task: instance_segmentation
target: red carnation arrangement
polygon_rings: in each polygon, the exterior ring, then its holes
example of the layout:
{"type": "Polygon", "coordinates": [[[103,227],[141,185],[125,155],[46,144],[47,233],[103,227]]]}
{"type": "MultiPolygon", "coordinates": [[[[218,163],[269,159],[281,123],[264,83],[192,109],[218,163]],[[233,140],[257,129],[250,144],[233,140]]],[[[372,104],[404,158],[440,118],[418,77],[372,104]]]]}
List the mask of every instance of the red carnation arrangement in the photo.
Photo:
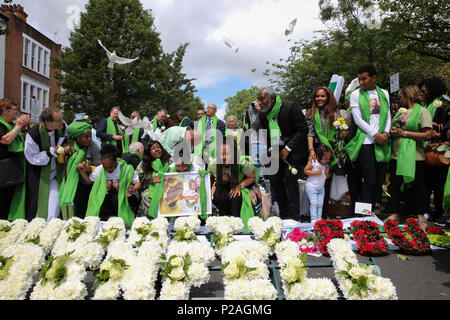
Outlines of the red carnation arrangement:
{"type": "Polygon", "coordinates": [[[394,244],[400,248],[400,251],[406,254],[417,255],[424,255],[430,252],[430,244],[425,232],[421,229],[417,221],[412,218],[408,218],[405,224],[405,232],[409,234],[412,238],[411,240],[407,239],[398,226],[397,227],[398,223],[391,220],[384,223],[385,229],[387,234],[394,244]]]}
{"type": "Polygon", "coordinates": [[[445,231],[441,228],[433,226],[430,226],[426,228],[425,231],[430,234],[445,234],[445,231]]]}
{"type": "Polygon", "coordinates": [[[378,224],[372,221],[359,221],[357,220],[351,223],[352,231],[354,240],[357,244],[360,254],[366,256],[381,256],[387,254],[388,250],[388,245],[386,240],[382,237],[380,233],[378,224]]]}
{"type": "Polygon", "coordinates": [[[315,223],[314,228],[315,233],[318,244],[321,251],[325,256],[330,256],[327,249],[327,245],[332,239],[337,238],[344,238],[343,227],[343,223],[339,220],[320,220],[315,223]]]}

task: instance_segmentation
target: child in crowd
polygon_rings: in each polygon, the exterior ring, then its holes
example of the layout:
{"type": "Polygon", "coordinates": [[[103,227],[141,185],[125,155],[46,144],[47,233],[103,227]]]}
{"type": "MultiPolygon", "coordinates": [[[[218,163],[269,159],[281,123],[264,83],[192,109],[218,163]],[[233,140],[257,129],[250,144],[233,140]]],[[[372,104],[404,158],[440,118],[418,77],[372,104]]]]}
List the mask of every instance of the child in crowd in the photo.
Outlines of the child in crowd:
{"type": "Polygon", "coordinates": [[[322,210],[325,191],[325,181],[330,176],[328,164],[330,161],[332,156],[332,152],[330,148],[324,144],[320,144],[316,151],[317,161],[312,159],[307,164],[304,169],[304,173],[308,176],[305,185],[305,190],[308,196],[310,204],[310,213],[311,223],[314,223],[322,218],[322,210]]]}

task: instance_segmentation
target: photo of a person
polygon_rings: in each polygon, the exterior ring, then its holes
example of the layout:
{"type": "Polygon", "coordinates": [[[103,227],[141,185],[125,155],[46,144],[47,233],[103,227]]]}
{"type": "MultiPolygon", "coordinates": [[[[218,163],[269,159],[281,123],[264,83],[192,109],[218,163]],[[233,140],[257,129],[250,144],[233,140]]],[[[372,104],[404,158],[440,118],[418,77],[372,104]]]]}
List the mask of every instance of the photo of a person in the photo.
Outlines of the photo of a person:
{"type": "Polygon", "coordinates": [[[197,187],[196,180],[190,178],[189,182],[189,186],[183,193],[180,199],[182,200],[183,210],[189,211],[193,210],[195,212],[199,212],[200,210],[199,200],[200,196],[199,192],[196,191],[197,187]]]}

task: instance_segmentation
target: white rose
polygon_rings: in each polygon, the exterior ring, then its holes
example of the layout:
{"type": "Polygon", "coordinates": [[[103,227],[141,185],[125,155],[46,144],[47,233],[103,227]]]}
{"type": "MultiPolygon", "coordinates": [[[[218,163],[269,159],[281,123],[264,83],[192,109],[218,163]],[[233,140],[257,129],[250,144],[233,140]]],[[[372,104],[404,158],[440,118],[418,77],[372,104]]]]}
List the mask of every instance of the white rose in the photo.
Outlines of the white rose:
{"type": "Polygon", "coordinates": [[[439,108],[443,105],[442,101],[438,100],[435,100],[433,103],[433,104],[435,108],[439,108]]]}
{"type": "Polygon", "coordinates": [[[185,276],[184,272],[182,268],[176,268],[172,270],[168,276],[173,280],[176,281],[182,280],[185,276]]]}
{"type": "Polygon", "coordinates": [[[62,155],[64,155],[64,147],[60,146],[57,148],[57,154],[62,155]]]}
{"type": "Polygon", "coordinates": [[[184,261],[183,259],[179,257],[176,257],[171,260],[171,265],[175,267],[183,267],[184,265],[184,261]]]}
{"type": "Polygon", "coordinates": [[[113,268],[109,270],[110,279],[115,280],[116,280],[121,277],[121,272],[117,269],[115,268],[113,268]]]}
{"type": "Polygon", "coordinates": [[[187,230],[189,231],[186,231],[184,235],[184,239],[189,239],[194,236],[194,234],[191,230],[187,230]]]}
{"type": "Polygon", "coordinates": [[[88,114],[87,116],[86,114],[84,117],[84,120],[88,120],[89,118],[88,114]]]}
{"type": "Polygon", "coordinates": [[[298,174],[298,170],[296,168],[292,168],[291,171],[291,172],[293,175],[297,175],[298,174]]]}
{"type": "Polygon", "coordinates": [[[397,111],[401,114],[406,114],[407,113],[407,109],[403,107],[402,107],[397,111]]]}
{"type": "Polygon", "coordinates": [[[239,275],[239,271],[238,267],[234,264],[229,264],[224,270],[224,274],[228,279],[232,279],[237,277],[239,275]]]}
{"type": "Polygon", "coordinates": [[[165,131],[166,129],[165,125],[164,127],[163,125],[161,128],[162,131],[165,131]]]}
{"type": "Polygon", "coordinates": [[[300,259],[296,258],[293,258],[287,261],[287,266],[297,268],[299,268],[303,266],[303,264],[300,259]]]}
{"type": "Polygon", "coordinates": [[[343,124],[342,127],[343,130],[348,130],[349,128],[347,124],[343,124]]]}
{"type": "Polygon", "coordinates": [[[287,267],[282,270],[282,274],[281,275],[284,280],[289,283],[292,283],[296,281],[297,279],[297,273],[295,268],[293,267],[287,267]]]}
{"type": "Polygon", "coordinates": [[[367,274],[366,270],[360,267],[353,267],[349,272],[350,276],[354,278],[359,278],[367,274]]]}
{"type": "Polygon", "coordinates": [[[337,128],[338,127],[342,124],[341,123],[339,120],[335,120],[337,121],[333,122],[333,126],[337,128]]]}

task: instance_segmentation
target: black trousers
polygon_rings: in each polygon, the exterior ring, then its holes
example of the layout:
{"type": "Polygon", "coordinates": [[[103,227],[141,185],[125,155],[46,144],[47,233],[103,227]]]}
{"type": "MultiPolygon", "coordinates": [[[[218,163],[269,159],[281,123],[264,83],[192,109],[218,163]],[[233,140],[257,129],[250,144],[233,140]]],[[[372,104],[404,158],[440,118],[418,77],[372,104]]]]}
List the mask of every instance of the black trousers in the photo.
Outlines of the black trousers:
{"type": "Polygon", "coordinates": [[[415,166],[415,180],[411,183],[405,186],[405,196],[406,210],[401,211],[400,205],[401,189],[403,182],[403,176],[396,175],[397,165],[397,160],[391,160],[389,169],[391,176],[390,187],[389,189],[391,197],[389,204],[386,210],[387,213],[391,214],[396,213],[402,215],[423,215],[426,210],[426,193],[424,175],[424,169],[425,161],[416,161],[415,166]]]}
{"type": "Polygon", "coordinates": [[[90,192],[92,188],[92,184],[88,185],[89,184],[84,184],[81,182],[79,182],[73,203],[74,203],[74,215],[79,218],[84,219],[86,214],[88,203],[90,192]]]}
{"type": "Polygon", "coordinates": [[[242,204],[242,195],[237,196],[233,198],[230,198],[229,193],[231,189],[229,185],[219,186],[216,182],[216,189],[213,196],[213,204],[217,207],[219,211],[219,215],[223,216],[227,216],[240,217],[240,215],[242,204]]]}
{"type": "Polygon", "coordinates": [[[373,206],[376,202],[381,203],[382,195],[382,186],[386,179],[387,167],[388,163],[383,163],[377,162],[375,157],[374,144],[370,145],[364,145],[362,146],[358,157],[353,168],[349,170],[348,178],[349,182],[349,187],[353,203],[358,202],[371,203],[373,206]]]}
{"type": "MultiPolygon", "coordinates": [[[[271,186],[275,192],[276,199],[280,210],[280,216],[283,220],[288,218],[298,220],[300,217],[300,197],[299,192],[298,177],[293,175],[289,170],[287,165],[284,161],[280,160],[279,167],[277,174],[265,177],[270,180],[271,186]]],[[[303,170],[302,166],[300,162],[296,163],[294,160],[289,160],[290,164],[295,167],[298,171],[303,170]]]]}
{"type": "Polygon", "coordinates": [[[444,188],[448,171],[448,166],[442,167],[424,165],[424,174],[426,193],[426,212],[432,214],[432,217],[436,219],[440,217],[443,213],[443,208],[442,206],[443,202],[443,198],[444,188]],[[435,210],[433,215],[430,208],[430,197],[432,192],[434,192],[434,206],[435,210]]]}
{"type": "Polygon", "coordinates": [[[13,195],[14,195],[15,187],[17,186],[13,185],[8,187],[0,188],[0,199],[1,203],[0,212],[0,219],[3,220],[7,220],[9,213],[11,203],[13,195]]]}

